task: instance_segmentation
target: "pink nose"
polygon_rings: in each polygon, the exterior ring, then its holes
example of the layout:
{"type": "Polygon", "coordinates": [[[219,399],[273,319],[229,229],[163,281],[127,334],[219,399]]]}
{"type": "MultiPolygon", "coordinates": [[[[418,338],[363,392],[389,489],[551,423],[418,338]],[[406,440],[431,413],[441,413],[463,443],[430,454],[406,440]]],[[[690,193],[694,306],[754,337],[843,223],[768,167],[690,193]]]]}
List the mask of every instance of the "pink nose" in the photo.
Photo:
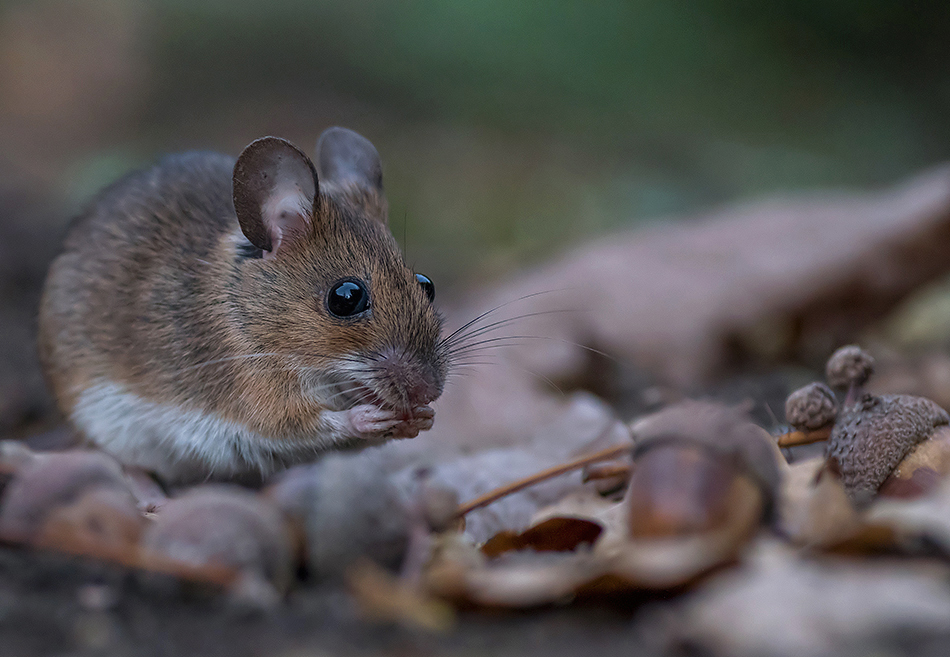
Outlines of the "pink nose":
{"type": "Polygon", "coordinates": [[[405,398],[410,407],[423,406],[428,404],[439,396],[441,392],[441,385],[440,376],[436,370],[422,363],[415,357],[401,350],[393,350],[376,364],[384,369],[386,378],[404,392],[405,398]]]}
{"type": "Polygon", "coordinates": [[[439,393],[435,385],[430,382],[420,378],[408,390],[408,396],[410,401],[413,406],[426,405],[438,397],[439,393]]]}

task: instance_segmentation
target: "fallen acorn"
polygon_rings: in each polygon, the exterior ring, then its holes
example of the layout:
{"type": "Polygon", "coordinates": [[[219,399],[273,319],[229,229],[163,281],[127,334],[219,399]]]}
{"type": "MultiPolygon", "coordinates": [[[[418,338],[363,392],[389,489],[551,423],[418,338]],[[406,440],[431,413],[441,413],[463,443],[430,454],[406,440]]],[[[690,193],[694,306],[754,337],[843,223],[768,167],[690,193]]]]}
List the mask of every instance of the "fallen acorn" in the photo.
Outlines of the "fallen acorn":
{"type": "MultiPolygon", "coordinates": [[[[841,481],[850,500],[860,506],[872,500],[912,451],[933,436],[936,428],[950,423],[950,416],[934,402],[925,398],[906,395],[873,395],[862,390],[874,371],[874,359],[855,344],[836,350],[827,363],[826,374],[829,384],[840,390],[847,390],[838,419],[830,435],[825,454],[827,459],[834,460],[841,476],[841,481]]],[[[912,488],[926,489],[933,486],[933,481],[925,483],[919,480],[925,475],[922,470],[912,488]]],[[[901,481],[895,481],[888,487],[890,493],[905,494],[901,481]]],[[[907,467],[901,472],[916,471],[916,467],[907,467]]]]}
{"type": "Polygon", "coordinates": [[[57,507],[50,511],[34,540],[35,545],[71,552],[78,552],[86,554],[100,554],[105,558],[114,553],[128,553],[136,549],[143,531],[145,520],[138,509],[132,496],[125,491],[98,487],[94,487],[81,495],[74,503],[57,507]]]}
{"type": "Polygon", "coordinates": [[[785,419],[796,431],[779,437],[778,447],[789,447],[827,440],[837,417],[838,405],[833,392],[826,384],[814,382],[799,389],[790,394],[786,401],[785,408],[785,419]]]}
{"type": "Polygon", "coordinates": [[[855,344],[839,348],[835,351],[826,363],[826,380],[832,388],[845,392],[853,390],[857,392],[867,383],[874,370],[874,359],[865,351],[855,344]]]}
{"type": "Polygon", "coordinates": [[[937,428],[950,422],[947,412],[929,399],[905,395],[889,395],[875,396],[866,393],[853,404],[843,407],[826,446],[825,457],[837,461],[845,491],[853,502],[860,506],[868,503],[875,497],[883,484],[899,465],[917,446],[933,436],[937,428]]]}
{"type": "Polygon", "coordinates": [[[903,497],[923,494],[932,489],[950,468],[950,435],[937,430],[950,422],[950,418],[945,410],[929,399],[907,395],[873,395],[863,390],[874,371],[874,359],[856,344],[837,349],[827,362],[826,377],[830,386],[845,394],[839,408],[831,388],[821,383],[812,383],[792,393],[786,401],[786,418],[797,431],[779,437],[778,446],[785,447],[828,439],[824,457],[833,464],[849,500],[860,506],[867,504],[878,494],[903,497]]]}
{"type": "Polygon", "coordinates": [[[239,573],[231,589],[238,596],[253,596],[256,602],[269,604],[289,589],[295,570],[291,535],[283,515],[273,503],[238,486],[215,484],[197,487],[165,504],[145,533],[142,540],[145,555],[152,555],[197,568],[208,566],[231,568],[239,573]]]}
{"type": "Polygon", "coordinates": [[[712,403],[693,401],[678,404],[638,422],[632,429],[637,442],[633,455],[634,467],[625,498],[629,513],[629,533],[632,538],[680,536],[710,530],[721,524],[732,511],[737,486],[746,494],[760,497],[760,512],[748,520],[750,527],[758,525],[771,508],[780,479],[779,455],[768,432],[752,423],[741,411],[712,403]]]}
{"type": "Polygon", "coordinates": [[[407,505],[385,469],[385,464],[378,454],[364,452],[355,454],[332,454],[313,464],[297,466],[286,471],[265,492],[291,519],[304,536],[308,569],[311,575],[321,579],[343,579],[350,565],[361,559],[369,559],[387,568],[396,569],[402,564],[408,546],[410,521],[407,505]]]}
{"type": "MultiPolygon", "coordinates": [[[[83,497],[92,491],[110,491],[110,505],[123,505],[125,514],[127,510],[126,500],[135,509],[134,499],[121,468],[115,460],[100,452],[76,450],[63,452],[38,454],[22,461],[0,499],[0,534],[8,538],[32,542],[37,540],[51,515],[59,514],[60,521],[64,509],[80,502],[83,497]]],[[[61,526],[57,533],[60,539],[65,539],[61,526]]],[[[94,502],[87,500],[85,509],[94,502]]]]}

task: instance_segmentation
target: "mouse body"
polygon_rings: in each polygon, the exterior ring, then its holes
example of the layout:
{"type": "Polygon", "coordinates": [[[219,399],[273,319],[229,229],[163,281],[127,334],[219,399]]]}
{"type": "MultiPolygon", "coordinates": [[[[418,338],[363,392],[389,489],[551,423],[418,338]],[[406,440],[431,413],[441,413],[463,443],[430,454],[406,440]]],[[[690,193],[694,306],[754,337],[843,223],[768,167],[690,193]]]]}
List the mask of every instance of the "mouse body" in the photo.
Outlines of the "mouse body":
{"type": "Polygon", "coordinates": [[[114,455],[121,463],[151,471],[168,483],[261,476],[295,463],[311,460],[327,450],[369,446],[394,438],[410,438],[431,427],[434,414],[429,404],[442,392],[448,364],[431,281],[408,268],[389,229],[379,156],[371,143],[353,131],[331,127],[318,140],[316,164],[289,142],[273,137],[258,139],[236,159],[203,151],[170,156],[149,169],[130,174],[101,193],[71,227],[63,251],[50,267],[39,312],[39,350],[44,373],[60,407],[85,440],[114,455]]]}

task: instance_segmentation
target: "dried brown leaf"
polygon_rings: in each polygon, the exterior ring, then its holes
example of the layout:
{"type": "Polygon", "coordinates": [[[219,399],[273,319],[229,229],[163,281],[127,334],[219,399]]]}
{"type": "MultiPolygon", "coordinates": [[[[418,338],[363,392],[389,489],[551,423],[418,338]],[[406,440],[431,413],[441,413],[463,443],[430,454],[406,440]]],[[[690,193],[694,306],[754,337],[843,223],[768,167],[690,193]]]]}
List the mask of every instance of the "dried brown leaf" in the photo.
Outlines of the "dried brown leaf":
{"type": "Polygon", "coordinates": [[[785,534],[798,544],[808,546],[826,546],[841,542],[855,535],[861,528],[863,522],[860,515],[850,501],[839,476],[834,470],[826,468],[824,459],[816,458],[791,465],[788,469],[783,484],[780,507],[780,524],[785,534]]]}
{"type": "Polygon", "coordinates": [[[529,549],[541,552],[563,552],[575,550],[580,546],[593,544],[605,529],[599,523],[586,519],[566,517],[552,517],[521,532],[504,531],[491,538],[481,546],[482,552],[491,559],[506,552],[529,549]]]}
{"type": "Polygon", "coordinates": [[[672,629],[674,636],[718,654],[781,657],[839,654],[843,648],[859,639],[867,640],[881,633],[901,630],[915,632],[945,632],[950,630],[950,592],[944,583],[950,572],[944,565],[895,563],[883,560],[863,561],[826,558],[819,561],[805,561],[794,550],[771,539],[756,542],[743,568],[724,571],[691,596],[678,612],[672,629]]]}
{"type": "Polygon", "coordinates": [[[946,556],[950,556],[950,481],[944,480],[938,488],[925,497],[912,500],[905,500],[880,498],[868,511],[868,518],[870,522],[888,527],[894,530],[900,543],[911,551],[923,544],[930,549],[936,548],[946,556]]]}

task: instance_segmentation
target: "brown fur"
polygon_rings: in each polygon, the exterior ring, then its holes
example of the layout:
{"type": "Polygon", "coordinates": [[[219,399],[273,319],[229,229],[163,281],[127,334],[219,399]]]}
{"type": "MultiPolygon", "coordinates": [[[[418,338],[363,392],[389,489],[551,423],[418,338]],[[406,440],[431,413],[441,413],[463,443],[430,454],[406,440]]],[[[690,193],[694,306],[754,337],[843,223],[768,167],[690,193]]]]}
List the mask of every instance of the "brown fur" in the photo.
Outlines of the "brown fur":
{"type": "Polygon", "coordinates": [[[323,180],[309,230],[282,247],[278,255],[268,259],[241,256],[239,245],[242,239],[232,200],[232,158],[210,153],[190,153],[169,157],[151,169],[128,176],[104,191],[73,225],[63,252],[52,265],[41,304],[39,343],[41,358],[48,381],[64,412],[71,413],[81,392],[100,379],[121,383],[144,400],[211,413],[242,424],[268,438],[282,441],[314,431],[325,407],[300,393],[299,367],[323,368],[335,358],[352,354],[371,362],[374,354],[397,352],[412,381],[427,391],[406,396],[402,381],[386,381],[384,372],[377,393],[388,406],[409,411],[412,404],[427,403],[441,392],[447,363],[439,335],[442,321],[403,259],[385,223],[386,205],[381,191],[323,180]],[[340,319],[329,315],[324,302],[331,284],[349,276],[363,280],[369,285],[371,310],[366,317],[340,319]],[[241,359],[246,355],[272,352],[282,356],[241,359]]]}

